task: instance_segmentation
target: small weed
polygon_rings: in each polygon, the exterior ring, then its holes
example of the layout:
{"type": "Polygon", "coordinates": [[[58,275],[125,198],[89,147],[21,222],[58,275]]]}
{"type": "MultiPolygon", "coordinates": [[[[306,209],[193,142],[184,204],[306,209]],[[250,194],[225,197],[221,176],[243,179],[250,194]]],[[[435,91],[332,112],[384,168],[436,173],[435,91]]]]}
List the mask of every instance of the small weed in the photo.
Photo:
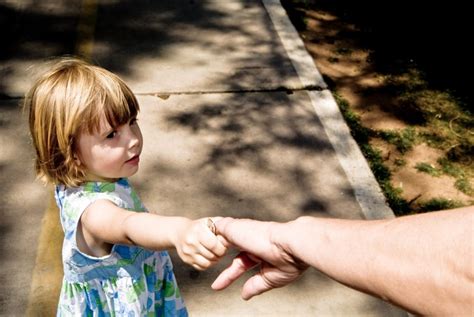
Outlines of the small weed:
{"type": "Polygon", "coordinates": [[[349,104],[346,100],[336,93],[333,94],[338,104],[342,114],[351,130],[351,134],[359,145],[362,144],[367,144],[369,141],[369,137],[375,133],[372,130],[365,127],[360,123],[360,118],[354,112],[349,109],[349,104]]]}
{"type": "Polygon", "coordinates": [[[459,163],[466,166],[472,166],[472,159],[474,156],[474,133],[470,132],[472,135],[472,140],[463,140],[459,143],[449,149],[447,153],[447,157],[450,161],[459,163]]]}
{"type": "Polygon", "coordinates": [[[406,161],[405,159],[398,158],[394,160],[394,164],[399,167],[405,166],[407,162],[406,161]]]}
{"type": "Polygon", "coordinates": [[[395,74],[386,74],[384,77],[386,85],[386,89],[392,89],[393,91],[397,91],[411,92],[420,90],[426,88],[427,84],[425,79],[425,75],[419,70],[412,67],[408,67],[403,72],[395,74]]]}
{"type": "Polygon", "coordinates": [[[346,56],[346,55],[350,55],[352,53],[352,49],[345,47],[341,47],[343,48],[339,48],[336,50],[336,54],[346,56]]]}
{"type": "Polygon", "coordinates": [[[441,158],[437,160],[438,164],[440,164],[442,172],[447,175],[449,175],[453,177],[463,177],[464,175],[464,171],[459,167],[454,164],[446,158],[441,158]]]}
{"type": "Polygon", "coordinates": [[[428,146],[441,149],[444,148],[444,143],[445,139],[444,135],[442,135],[437,131],[423,131],[418,133],[419,138],[420,137],[421,141],[425,142],[428,146]]]}
{"type": "Polygon", "coordinates": [[[417,171],[425,173],[435,177],[437,177],[441,176],[442,172],[438,169],[437,169],[432,165],[425,162],[420,162],[415,165],[415,169],[417,169],[417,171]]]}
{"type": "Polygon", "coordinates": [[[469,180],[469,179],[463,177],[458,179],[457,179],[455,183],[455,187],[460,191],[470,196],[474,195],[474,190],[469,180]]]}
{"type": "Polygon", "coordinates": [[[413,127],[409,127],[404,129],[400,132],[394,131],[380,131],[379,134],[381,138],[390,143],[396,146],[397,150],[403,154],[411,150],[416,140],[416,131],[413,127]]]}
{"type": "Polygon", "coordinates": [[[368,161],[372,171],[377,180],[381,183],[389,181],[391,177],[391,173],[389,169],[384,165],[382,157],[379,151],[375,149],[369,144],[361,144],[361,150],[364,155],[368,161]]]}
{"type": "Polygon", "coordinates": [[[469,180],[469,176],[467,176],[463,168],[459,167],[459,163],[455,163],[451,161],[447,157],[441,158],[436,161],[440,164],[442,173],[456,178],[455,187],[460,191],[467,195],[471,196],[474,195],[474,190],[469,180]]]}
{"type": "Polygon", "coordinates": [[[442,198],[434,198],[427,201],[420,203],[419,206],[420,211],[424,212],[431,211],[436,211],[441,210],[458,208],[463,206],[463,204],[459,201],[442,198]]]}
{"type": "Polygon", "coordinates": [[[410,207],[407,201],[401,197],[402,189],[393,187],[390,181],[391,179],[391,173],[387,166],[384,165],[382,156],[380,155],[380,151],[373,148],[369,143],[369,136],[375,136],[375,132],[370,129],[364,127],[360,122],[359,117],[350,110],[348,102],[343,98],[334,92],[333,94],[346,121],[351,131],[352,135],[358,144],[363,154],[367,160],[371,169],[385,196],[389,205],[397,216],[408,214],[410,211],[410,207]]]}
{"type": "Polygon", "coordinates": [[[395,215],[400,216],[409,214],[411,209],[409,204],[406,200],[402,198],[401,193],[402,195],[402,189],[393,187],[389,180],[385,182],[380,184],[386,198],[392,210],[394,211],[395,215]]]}

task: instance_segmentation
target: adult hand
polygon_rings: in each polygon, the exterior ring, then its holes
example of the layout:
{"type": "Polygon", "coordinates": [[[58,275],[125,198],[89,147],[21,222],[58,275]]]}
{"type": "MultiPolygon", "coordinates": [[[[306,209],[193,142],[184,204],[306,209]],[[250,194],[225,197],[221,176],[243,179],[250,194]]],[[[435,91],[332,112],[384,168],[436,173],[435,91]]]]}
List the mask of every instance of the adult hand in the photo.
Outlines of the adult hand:
{"type": "Polygon", "coordinates": [[[263,222],[246,219],[242,219],[224,218],[216,223],[217,232],[225,238],[228,242],[243,251],[236,256],[230,266],[223,271],[216,279],[211,287],[216,290],[220,290],[224,289],[231,284],[243,274],[255,266],[260,265],[260,271],[247,280],[244,285],[241,294],[243,299],[247,300],[255,296],[274,288],[282,287],[290,283],[299,277],[309,266],[293,256],[286,246],[278,241],[278,239],[285,236],[289,229],[287,224],[283,224],[272,222],[263,222]]]}

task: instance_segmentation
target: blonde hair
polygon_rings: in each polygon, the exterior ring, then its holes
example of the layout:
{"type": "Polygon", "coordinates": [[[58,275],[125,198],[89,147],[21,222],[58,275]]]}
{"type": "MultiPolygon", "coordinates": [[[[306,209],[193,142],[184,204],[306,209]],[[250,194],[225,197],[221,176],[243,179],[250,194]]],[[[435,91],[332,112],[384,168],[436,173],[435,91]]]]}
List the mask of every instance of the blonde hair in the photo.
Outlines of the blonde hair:
{"type": "Polygon", "coordinates": [[[78,59],[69,58],[60,60],[48,71],[40,77],[26,95],[24,106],[29,112],[29,127],[36,153],[35,168],[37,176],[48,183],[61,184],[68,186],[77,186],[85,181],[85,171],[82,166],[76,162],[75,148],[78,136],[83,132],[90,134],[99,131],[100,121],[103,115],[113,128],[124,124],[137,114],[139,110],[139,105],[130,88],[116,75],[100,67],[91,65],[78,59]]]}

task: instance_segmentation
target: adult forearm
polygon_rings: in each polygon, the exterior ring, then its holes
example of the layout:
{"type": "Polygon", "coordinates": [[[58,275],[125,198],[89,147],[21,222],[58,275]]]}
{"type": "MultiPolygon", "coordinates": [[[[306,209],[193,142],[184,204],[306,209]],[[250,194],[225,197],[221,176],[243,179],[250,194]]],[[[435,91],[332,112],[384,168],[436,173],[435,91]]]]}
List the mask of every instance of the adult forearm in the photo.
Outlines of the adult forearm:
{"type": "Polygon", "coordinates": [[[322,272],[346,285],[388,300],[409,310],[423,314],[437,314],[472,313],[473,301],[473,230],[474,212],[472,207],[462,209],[400,218],[391,220],[367,221],[340,220],[304,217],[288,224],[288,231],[294,234],[283,234],[282,238],[286,240],[289,250],[299,258],[322,272]]]}

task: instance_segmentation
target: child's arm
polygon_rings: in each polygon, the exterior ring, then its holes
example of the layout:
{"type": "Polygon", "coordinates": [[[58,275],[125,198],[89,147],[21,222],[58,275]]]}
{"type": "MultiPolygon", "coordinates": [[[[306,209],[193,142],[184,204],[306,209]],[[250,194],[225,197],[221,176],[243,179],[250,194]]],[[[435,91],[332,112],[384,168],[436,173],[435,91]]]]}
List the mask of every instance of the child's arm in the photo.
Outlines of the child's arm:
{"type": "Polygon", "coordinates": [[[173,217],[161,216],[151,213],[129,211],[119,207],[107,200],[98,200],[90,205],[81,216],[77,238],[79,248],[84,252],[96,256],[101,256],[109,254],[112,244],[120,244],[137,245],[148,249],[161,250],[172,248],[176,248],[178,254],[183,261],[197,269],[202,270],[209,267],[226,253],[226,241],[221,237],[215,236],[207,226],[206,219],[192,220],[182,217],[173,217]]]}

